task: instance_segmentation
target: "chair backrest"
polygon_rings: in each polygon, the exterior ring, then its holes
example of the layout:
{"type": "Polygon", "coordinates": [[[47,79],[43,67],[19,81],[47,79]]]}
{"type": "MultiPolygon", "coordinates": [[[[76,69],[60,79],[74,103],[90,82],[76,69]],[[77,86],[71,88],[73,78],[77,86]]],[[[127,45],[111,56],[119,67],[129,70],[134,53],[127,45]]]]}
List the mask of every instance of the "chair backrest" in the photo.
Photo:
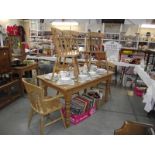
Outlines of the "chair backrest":
{"type": "Polygon", "coordinates": [[[104,52],[96,52],[95,55],[96,59],[99,61],[103,60],[107,60],[106,53],[104,52]]]}
{"type": "Polygon", "coordinates": [[[109,68],[107,60],[106,53],[104,52],[95,52],[95,56],[97,60],[96,65],[99,67],[103,68],[107,70],[108,73],[109,69],[109,68]]]}
{"type": "Polygon", "coordinates": [[[70,50],[71,51],[75,50],[78,51],[78,39],[79,33],[75,31],[69,31],[65,30],[63,31],[52,27],[51,29],[52,33],[52,36],[53,42],[55,46],[56,53],[58,56],[62,56],[62,54],[66,54],[65,53],[67,54],[70,50]]]}
{"type": "Polygon", "coordinates": [[[46,111],[46,105],[45,107],[42,103],[44,98],[44,89],[34,84],[34,80],[30,78],[22,78],[22,81],[26,90],[27,94],[31,104],[31,106],[35,111],[39,113],[44,113],[42,112],[46,111]]]}
{"type": "Polygon", "coordinates": [[[103,35],[102,33],[94,32],[88,32],[86,35],[86,41],[87,39],[86,46],[86,50],[89,52],[98,51],[102,51],[102,47],[103,41],[102,43],[103,35]]]}

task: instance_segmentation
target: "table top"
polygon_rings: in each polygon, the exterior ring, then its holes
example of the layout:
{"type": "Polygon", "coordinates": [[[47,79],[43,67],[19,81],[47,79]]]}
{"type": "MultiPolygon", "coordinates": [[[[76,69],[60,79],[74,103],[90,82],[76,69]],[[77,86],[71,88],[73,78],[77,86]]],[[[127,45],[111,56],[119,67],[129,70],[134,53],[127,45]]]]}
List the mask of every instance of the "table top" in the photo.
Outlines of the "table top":
{"type": "Polygon", "coordinates": [[[50,87],[52,87],[61,91],[65,91],[65,92],[69,91],[78,92],[80,90],[82,90],[80,89],[84,87],[87,88],[89,86],[94,86],[98,83],[102,82],[104,80],[108,80],[113,74],[113,72],[109,71],[107,74],[107,72],[101,75],[99,75],[95,77],[91,78],[91,80],[86,80],[83,82],[75,81],[73,85],[60,85],[53,81],[49,80],[45,78],[45,75],[40,75],[36,77],[45,83],[50,87]]]}

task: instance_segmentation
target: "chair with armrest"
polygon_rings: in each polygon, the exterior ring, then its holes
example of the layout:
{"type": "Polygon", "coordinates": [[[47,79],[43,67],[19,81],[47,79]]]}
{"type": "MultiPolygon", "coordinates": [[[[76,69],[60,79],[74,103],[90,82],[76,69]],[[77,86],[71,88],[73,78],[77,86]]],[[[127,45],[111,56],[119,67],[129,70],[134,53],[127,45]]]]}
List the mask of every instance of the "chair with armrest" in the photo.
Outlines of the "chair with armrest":
{"type": "Polygon", "coordinates": [[[122,127],[118,129],[114,130],[114,135],[150,135],[155,134],[155,126],[150,124],[142,123],[131,121],[125,121],[122,127]]]}
{"type": "Polygon", "coordinates": [[[46,96],[44,96],[44,88],[38,86],[33,83],[32,79],[27,78],[22,78],[22,81],[26,90],[28,97],[30,101],[31,106],[31,110],[29,116],[28,126],[29,128],[32,118],[34,115],[36,113],[40,115],[40,134],[44,134],[44,131],[45,127],[50,125],[60,120],[62,120],[64,125],[64,127],[66,127],[62,111],[61,112],[62,106],[60,103],[60,97],[62,97],[62,95],[58,95],[54,97],[46,96]],[[47,123],[45,123],[44,118],[45,120],[45,116],[50,116],[48,115],[56,111],[59,111],[61,116],[58,118],[47,123]]]}

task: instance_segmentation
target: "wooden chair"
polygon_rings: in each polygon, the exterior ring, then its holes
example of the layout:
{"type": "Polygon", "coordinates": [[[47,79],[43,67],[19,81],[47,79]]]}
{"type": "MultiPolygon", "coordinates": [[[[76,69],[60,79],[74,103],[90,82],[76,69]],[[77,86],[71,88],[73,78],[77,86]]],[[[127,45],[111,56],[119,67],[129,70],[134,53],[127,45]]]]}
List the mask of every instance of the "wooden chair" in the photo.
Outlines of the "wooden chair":
{"type": "Polygon", "coordinates": [[[28,126],[29,128],[33,115],[36,113],[40,115],[40,134],[44,134],[44,131],[45,127],[50,125],[60,120],[62,120],[64,125],[64,127],[66,127],[62,111],[61,112],[62,106],[60,103],[60,100],[59,100],[62,95],[58,95],[54,97],[46,96],[45,98],[44,93],[44,88],[38,86],[34,84],[32,79],[28,79],[22,78],[22,81],[27,92],[29,100],[30,100],[31,108],[31,110],[29,116],[28,126]],[[58,118],[50,122],[46,123],[44,121],[45,116],[49,116],[49,114],[55,112],[55,111],[59,111],[61,116],[58,118]]]}
{"type": "Polygon", "coordinates": [[[109,69],[107,60],[106,53],[104,52],[95,52],[95,57],[97,61],[96,63],[97,67],[106,69],[108,73],[109,69]]]}
{"type": "Polygon", "coordinates": [[[155,134],[154,130],[155,128],[155,126],[150,124],[142,123],[131,121],[125,121],[122,127],[118,129],[114,130],[114,135],[144,135],[151,134],[155,134]]]}
{"type": "Polygon", "coordinates": [[[90,32],[86,33],[86,50],[85,52],[87,56],[85,59],[85,60],[87,64],[89,70],[91,64],[91,60],[92,56],[94,57],[95,55],[95,58],[97,53],[98,59],[101,55],[102,56],[105,58],[106,55],[102,53],[103,51],[102,46],[103,42],[102,38],[103,40],[103,35],[102,33],[94,32],[90,32]]]}
{"type": "Polygon", "coordinates": [[[52,79],[54,75],[54,74],[62,63],[62,68],[66,70],[66,68],[68,71],[70,66],[73,67],[74,74],[77,79],[79,72],[79,70],[77,58],[79,55],[77,38],[79,34],[78,32],[72,31],[62,31],[54,28],[50,29],[52,30],[53,38],[53,42],[55,46],[57,60],[56,61],[53,70],[52,79]],[[67,61],[66,63],[67,58],[70,58],[72,61],[72,63],[69,63],[67,66],[67,68],[66,67],[67,61]]]}

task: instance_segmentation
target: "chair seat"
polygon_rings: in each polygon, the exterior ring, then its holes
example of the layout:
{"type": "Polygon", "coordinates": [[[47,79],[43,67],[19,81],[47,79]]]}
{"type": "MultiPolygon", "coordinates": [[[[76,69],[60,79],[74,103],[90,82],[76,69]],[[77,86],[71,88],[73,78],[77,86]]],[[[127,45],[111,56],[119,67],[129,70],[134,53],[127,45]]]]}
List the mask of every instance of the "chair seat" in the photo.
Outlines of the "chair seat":
{"type": "MultiPolygon", "coordinates": [[[[46,107],[46,111],[41,110],[39,113],[43,115],[48,115],[48,114],[61,109],[63,107],[61,103],[60,104],[60,99],[54,99],[56,100],[52,100],[51,104],[47,104],[46,107]]],[[[52,98],[52,96],[47,96],[43,99],[48,99],[52,98]]]]}

